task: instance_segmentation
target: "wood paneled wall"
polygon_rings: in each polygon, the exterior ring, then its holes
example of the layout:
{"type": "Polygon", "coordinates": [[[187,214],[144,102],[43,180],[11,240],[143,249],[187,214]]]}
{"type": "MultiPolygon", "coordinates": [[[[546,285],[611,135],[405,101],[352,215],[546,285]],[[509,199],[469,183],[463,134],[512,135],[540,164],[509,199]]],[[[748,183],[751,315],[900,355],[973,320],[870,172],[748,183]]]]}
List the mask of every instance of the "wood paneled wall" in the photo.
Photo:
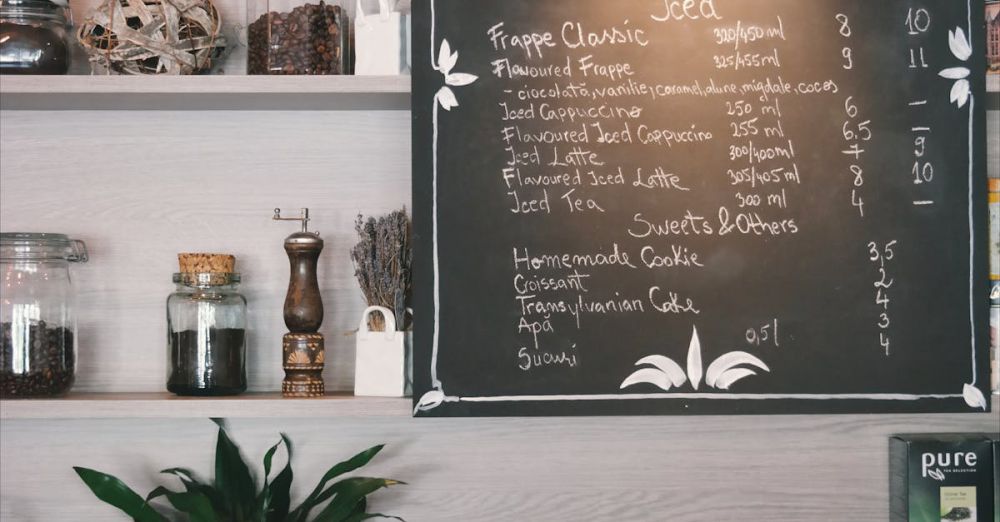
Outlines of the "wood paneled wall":
{"type": "MultiPolygon", "coordinates": [[[[389,444],[365,475],[397,478],[410,484],[374,495],[372,508],[414,522],[623,522],[627,521],[882,522],[888,520],[888,434],[897,432],[997,430],[999,416],[991,415],[809,416],[478,419],[339,418],[290,420],[233,419],[230,429],[249,459],[259,462],[265,450],[277,440],[277,431],[287,431],[295,444],[295,498],[302,499],[331,464],[378,442],[389,444]]],[[[0,455],[2,459],[0,517],[3,521],[123,521],[114,509],[97,501],[73,473],[72,464],[114,473],[143,494],[159,484],[176,485],[156,473],[163,468],[186,465],[205,477],[211,474],[215,430],[209,420],[7,421],[0,428],[0,455]]]]}
{"type": "MultiPolygon", "coordinates": [[[[3,111],[0,115],[0,229],[62,232],[88,241],[92,261],[75,272],[80,294],[81,349],[78,391],[162,391],[166,360],[164,304],[178,251],[219,250],[237,254],[254,325],[250,351],[251,388],[274,391],[280,384],[281,308],[287,280],[287,261],[280,242],[295,226],[270,222],[272,208],[311,207],[314,226],[327,241],[319,278],[327,306],[328,388],[351,390],[353,369],[353,329],[363,305],[346,251],[353,242],[352,222],[356,213],[381,213],[410,203],[410,117],[407,111],[283,112],[3,111]]],[[[807,416],[660,418],[414,419],[405,418],[235,419],[231,429],[249,457],[256,461],[282,430],[295,440],[297,495],[311,487],[329,465],[378,441],[390,447],[370,471],[410,482],[408,486],[376,495],[374,508],[412,521],[623,521],[640,520],[817,522],[822,521],[885,521],[888,507],[887,436],[897,431],[996,431],[1000,415],[807,416]]],[[[196,419],[89,420],[7,420],[0,425],[0,519],[5,521],[122,520],[116,511],[94,500],[69,467],[87,465],[118,475],[144,493],[155,486],[159,469],[184,464],[208,476],[215,428],[209,421],[196,419]]],[[[1000,114],[990,113],[991,151],[1000,151],[1000,114]]],[[[999,162],[993,155],[990,169],[996,177],[999,162]]]]}
{"type": "Polygon", "coordinates": [[[170,275],[177,270],[176,253],[195,251],[231,252],[237,256],[237,268],[243,275],[242,289],[250,303],[248,374],[251,390],[278,391],[283,374],[281,367],[282,308],[290,271],[282,240],[297,229],[296,224],[271,221],[275,206],[297,216],[299,206],[311,208],[311,228],[320,232],[326,243],[318,273],[326,314],[322,330],[327,346],[326,386],[332,390],[353,390],[354,331],[364,307],[348,252],[357,239],[353,229],[356,214],[379,214],[410,205],[410,136],[408,111],[247,112],[87,111],[4,111],[0,120],[0,230],[62,232],[87,242],[91,262],[73,268],[79,295],[79,363],[76,391],[162,391],[166,385],[166,298],[174,289],[170,275]]]}

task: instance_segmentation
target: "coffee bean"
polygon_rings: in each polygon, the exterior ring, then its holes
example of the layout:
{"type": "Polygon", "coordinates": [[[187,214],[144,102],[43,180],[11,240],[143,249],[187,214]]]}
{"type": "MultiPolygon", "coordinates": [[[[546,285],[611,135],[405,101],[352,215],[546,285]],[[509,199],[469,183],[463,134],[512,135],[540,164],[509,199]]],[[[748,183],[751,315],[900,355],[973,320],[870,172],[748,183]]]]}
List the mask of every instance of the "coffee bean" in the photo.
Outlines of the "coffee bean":
{"type": "Polygon", "coordinates": [[[170,369],[167,385],[168,390],[179,395],[232,395],[246,391],[247,381],[245,364],[246,354],[246,334],[244,329],[217,328],[170,332],[170,369]]]}
{"type": "MultiPolygon", "coordinates": [[[[36,74],[49,75],[66,74],[70,66],[71,47],[67,45],[72,36],[67,37],[63,30],[57,28],[62,25],[48,19],[53,13],[46,12],[42,21],[35,21],[28,23],[27,18],[21,19],[23,9],[32,12],[45,8],[30,7],[23,8],[13,4],[11,10],[12,15],[5,15],[0,25],[0,35],[3,35],[3,44],[0,48],[0,74],[36,74]]],[[[8,9],[8,2],[3,1],[4,10],[8,9]]]]}
{"type": "Polygon", "coordinates": [[[72,330],[62,327],[49,328],[43,320],[29,325],[25,331],[14,332],[11,323],[7,322],[0,324],[0,384],[0,396],[8,398],[54,396],[63,394],[70,389],[74,380],[75,356],[72,330]]]}
{"type": "Polygon", "coordinates": [[[340,7],[320,1],[319,4],[307,4],[297,7],[286,13],[267,12],[248,26],[248,74],[316,74],[320,75],[345,74],[341,49],[345,43],[341,29],[348,21],[340,7]]]}

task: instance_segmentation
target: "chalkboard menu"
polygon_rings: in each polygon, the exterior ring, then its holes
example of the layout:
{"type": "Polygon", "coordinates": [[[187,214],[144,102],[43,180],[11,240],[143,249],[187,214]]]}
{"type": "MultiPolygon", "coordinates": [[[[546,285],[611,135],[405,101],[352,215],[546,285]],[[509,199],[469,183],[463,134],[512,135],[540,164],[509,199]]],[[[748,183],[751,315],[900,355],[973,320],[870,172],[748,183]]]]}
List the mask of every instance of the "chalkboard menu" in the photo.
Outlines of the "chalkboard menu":
{"type": "Polygon", "coordinates": [[[963,0],[480,0],[414,0],[413,5],[413,172],[416,248],[415,297],[414,414],[418,416],[988,411],[986,208],[983,3],[963,0]]]}

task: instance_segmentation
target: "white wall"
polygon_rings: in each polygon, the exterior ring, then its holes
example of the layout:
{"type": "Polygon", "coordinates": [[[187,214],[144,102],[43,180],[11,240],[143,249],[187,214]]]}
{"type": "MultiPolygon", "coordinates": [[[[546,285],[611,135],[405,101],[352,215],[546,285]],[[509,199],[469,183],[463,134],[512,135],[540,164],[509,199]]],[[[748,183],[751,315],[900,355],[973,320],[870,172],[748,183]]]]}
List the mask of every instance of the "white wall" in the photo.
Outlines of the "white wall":
{"type": "MultiPolygon", "coordinates": [[[[287,431],[295,444],[295,485],[300,499],[334,462],[381,441],[390,445],[365,474],[400,479],[410,484],[374,495],[371,509],[405,517],[409,522],[530,521],[767,521],[771,522],[884,521],[888,520],[888,434],[896,432],[997,430],[999,416],[993,415],[807,416],[484,419],[372,419],[232,420],[232,433],[250,459],[258,462],[280,431],[287,431]]],[[[1,489],[0,516],[4,521],[123,520],[113,509],[97,501],[69,468],[74,464],[116,474],[143,495],[159,483],[155,473],[167,467],[188,466],[205,476],[210,475],[215,432],[209,420],[7,421],[0,427],[1,489]]]]}
{"type": "MultiPolygon", "coordinates": [[[[409,112],[73,112],[0,112],[0,229],[62,232],[88,241],[93,261],[76,272],[81,295],[81,353],[77,391],[155,391],[164,389],[164,306],[177,251],[220,250],[237,254],[255,326],[250,351],[251,388],[274,391],[280,383],[281,308],[287,280],[287,261],[280,242],[295,226],[270,222],[272,207],[309,207],[327,243],[319,278],[326,304],[327,382],[330,389],[352,389],[353,340],[343,334],[354,328],[362,303],[346,252],[353,241],[352,223],[355,213],[382,213],[410,202],[409,112]]],[[[377,442],[389,442],[389,449],[369,472],[408,481],[411,485],[376,495],[374,508],[415,521],[584,521],[624,520],[883,521],[887,519],[887,435],[904,431],[996,431],[1000,414],[987,415],[815,416],[490,419],[333,418],[315,419],[234,419],[233,434],[255,461],[283,430],[296,442],[297,491],[311,487],[329,464],[377,442]]],[[[215,431],[209,420],[7,420],[0,427],[0,518],[5,521],[122,520],[115,511],[94,499],[69,468],[79,464],[117,474],[144,493],[153,487],[157,470],[182,464],[208,475],[215,431]]],[[[992,144],[997,144],[1000,116],[990,113],[992,144]]]]}
{"type": "Polygon", "coordinates": [[[176,253],[198,251],[235,253],[251,315],[248,373],[251,390],[278,390],[281,382],[281,336],[286,332],[281,313],[290,270],[282,239],[298,229],[296,223],[271,222],[274,206],[296,216],[300,207],[311,208],[311,228],[320,232],[326,243],[318,273],[326,312],[323,327],[327,348],[327,389],[353,390],[354,331],[364,306],[348,252],[356,241],[353,225],[356,214],[381,214],[410,204],[410,136],[408,111],[279,112],[53,111],[4,111],[0,120],[0,230],[62,232],[87,242],[91,260],[74,271],[79,292],[79,364],[76,391],[162,391],[166,373],[166,298],[174,289],[170,275],[178,270],[176,253]]]}

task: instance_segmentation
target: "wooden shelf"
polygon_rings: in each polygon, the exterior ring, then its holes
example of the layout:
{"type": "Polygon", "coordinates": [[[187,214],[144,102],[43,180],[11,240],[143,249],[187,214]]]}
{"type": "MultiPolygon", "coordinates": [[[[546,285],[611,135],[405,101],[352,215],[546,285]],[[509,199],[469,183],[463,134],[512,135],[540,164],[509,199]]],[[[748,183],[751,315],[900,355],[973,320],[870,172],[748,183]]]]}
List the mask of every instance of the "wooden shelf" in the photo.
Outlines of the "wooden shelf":
{"type": "Polygon", "coordinates": [[[166,76],[0,76],[0,109],[9,110],[407,110],[410,106],[410,76],[166,76]]]}
{"type": "MultiPolygon", "coordinates": [[[[412,403],[410,398],[358,397],[348,394],[331,394],[315,399],[285,399],[278,393],[250,393],[229,397],[181,397],[165,392],[152,393],[74,393],[62,398],[0,400],[0,420],[39,419],[163,418],[326,418],[349,417],[411,417],[412,403]]],[[[991,397],[994,418],[1000,411],[1000,400],[996,395],[991,397]]]]}
{"type": "Polygon", "coordinates": [[[231,397],[180,397],[165,392],[161,393],[78,393],[55,399],[21,399],[0,401],[0,420],[29,419],[86,419],[109,418],[197,418],[220,417],[267,418],[290,417],[313,418],[346,417],[407,417],[411,415],[412,404],[410,398],[357,397],[345,394],[332,394],[317,399],[285,399],[278,393],[248,393],[231,397]]]}

